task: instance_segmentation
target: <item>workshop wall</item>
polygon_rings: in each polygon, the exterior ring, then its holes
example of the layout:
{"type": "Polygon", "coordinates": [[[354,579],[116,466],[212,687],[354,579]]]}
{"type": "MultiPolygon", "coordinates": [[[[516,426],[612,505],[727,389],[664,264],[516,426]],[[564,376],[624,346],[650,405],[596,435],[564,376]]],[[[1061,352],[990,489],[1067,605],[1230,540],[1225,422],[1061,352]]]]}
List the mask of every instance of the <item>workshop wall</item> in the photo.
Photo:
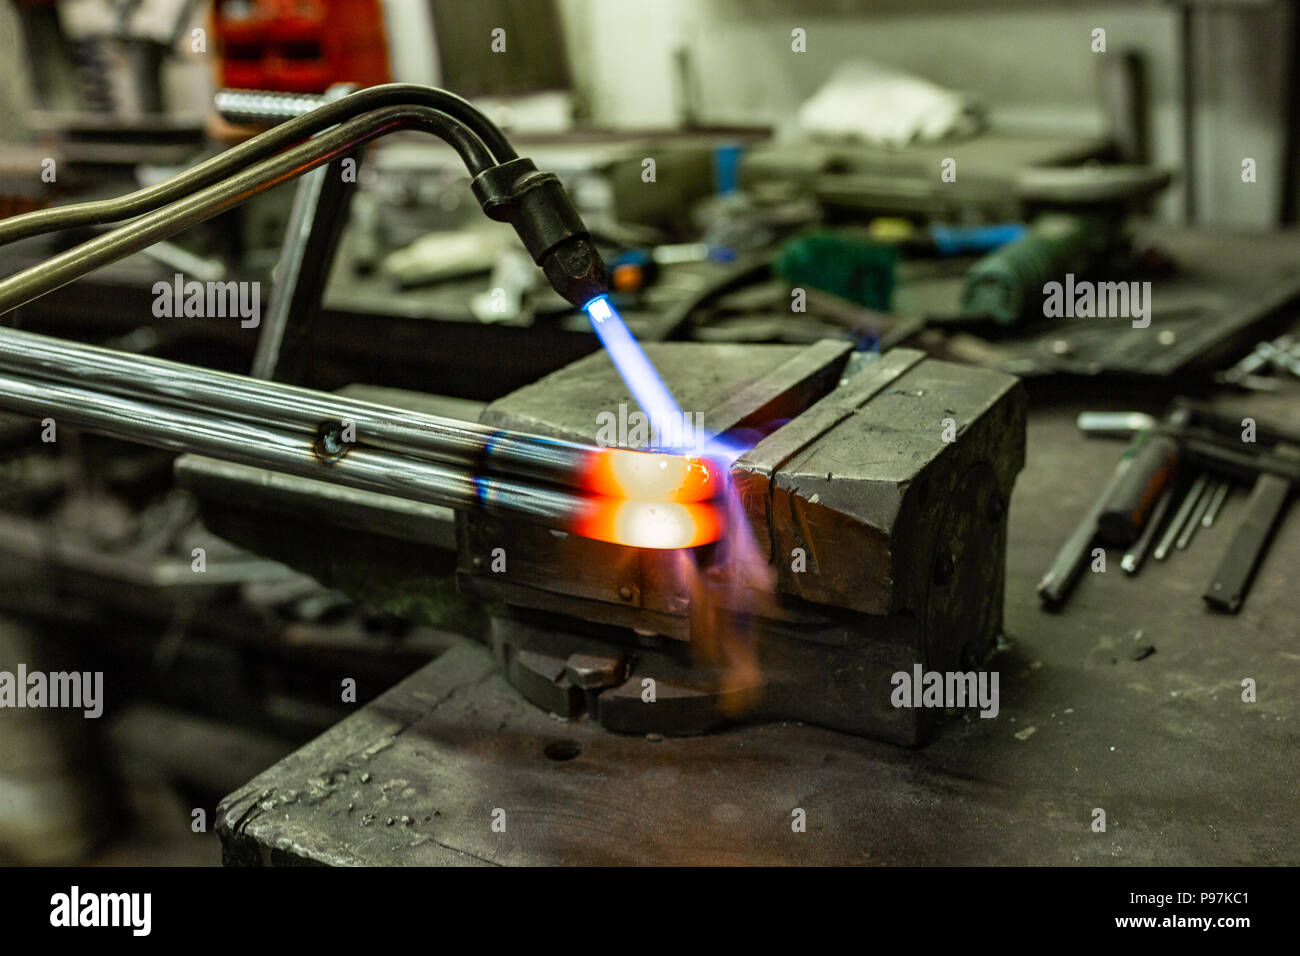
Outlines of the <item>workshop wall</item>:
{"type": "Polygon", "coordinates": [[[31,96],[24,58],[25,53],[21,38],[17,11],[10,2],[0,3],[0,132],[0,142],[20,142],[26,140],[28,131],[27,114],[31,106],[31,96]]]}
{"type": "MultiPolygon", "coordinates": [[[[972,91],[986,99],[995,122],[1009,128],[1089,134],[1102,130],[1096,55],[1088,52],[1092,29],[1105,27],[1110,52],[1136,48],[1146,59],[1153,162],[1182,169],[1180,14],[1175,6],[1110,3],[924,2],[847,3],[842,0],[805,0],[797,4],[752,0],[669,0],[651,5],[580,0],[559,0],[571,49],[585,52],[572,63],[577,88],[595,122],[620,127],[676,125],[691,102],[702,122],[772,123],[788,132],[797,106],[813,93],[840,61],[862,57],[909,70],[942,85],[972,91]],[[809,55],[773,55],[796,25],[807,31],[809,55]]],[[[1263,226],[1276,222],[1282,204],[1282,176],[1262,173],[1282,161],[1284,61],[1291,9],[1286,4],[1234,4],[1224,9],[1198,9],[1192,44],[1195,57],[1195,201],[1201,221],[1263,226]],[[1239,167],[1243,156],[1255,158],[1261,172],[1257,183],[1243,189],[1239,167]]],[[[1166,219],[1181,219],[1184,203],[1180,187],[1169,191],[1157,211],[1166,219]]]]}

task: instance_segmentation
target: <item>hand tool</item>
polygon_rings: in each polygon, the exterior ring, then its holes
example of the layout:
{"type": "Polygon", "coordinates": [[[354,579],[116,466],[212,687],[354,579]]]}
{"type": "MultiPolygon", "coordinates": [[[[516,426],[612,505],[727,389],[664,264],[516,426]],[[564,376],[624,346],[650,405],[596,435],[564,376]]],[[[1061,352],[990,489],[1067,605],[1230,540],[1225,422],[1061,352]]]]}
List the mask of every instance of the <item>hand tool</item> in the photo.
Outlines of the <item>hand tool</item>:
{"type": "Polygon", "coordinates": [[[1142,431],[1136,440],[1130,464],[1106,496],[1098,520],[1097,528],[1100,539],[1108,545],[1128,547],[1138,540],[1158,500],[1177,474],[1180,448],[1172,437],[1142,431]]]}
{"type": "Polygon", "coordinates": [[[1199,527],[1212,496],[1215,488],[1215,483],[1209,481],[1198,499],[1193,509],[1181,531],[1177,540],[1176,545],[1179,550],[1185,550],[1199,527]]]}
{"type": "MultiPolygon", "coordinates": [[[[582,534],[654,547],[679,547],[716,539],[720,526],[716,509],[698,502],[655,500],[652,507],[622,507],[635,493],[605,500],[609,489],[578,495],[476,472],[490,468],[522,468],[547,481],[575,479],[643,491],[675,474],[690,483],[703,474],[679,456],[660,456],[655,469],[638,463],[627,473],[625,454],[484,430],[445,420],[419,420],[381,408],[345,408],[314,392],[287,392],[250,379],[132,358],[6,330],[1,350],[9,376],[0,381],[4,405],[27,415],[57,415],[82,428],[175,450],[202,450],[222,458],[422,500],[530,518],[582,534]],[[461,469],[408,460],[340,438],[349,426],[360,431],[363,443],[439,454],[461,469]]],[[[0,313],[13,308],[238,204],[257,193],[350,153],[376,137],[401,129],[424,129],[450,142],[473,174],[472,190],[488,217],[510,224],[558,293],[582,307],[607,291],[604,265],[558,179],[517,156],[497,129],[464,101],[436,89],[396,86],[358,92],[319,106],[184,174],[119,200],[17,217],[0,225],[0,242],[53,229],[138,215],[133,221],[0,282],[0,313]],[[316,137],[289,145],[315,129],[316,137]]]]}
{"type": "Polygon", "coordinates": [[[1167,528],[1154,553],[1155,559],[1161,561],[1165,559],[1181,533],[1183,528],[1204,492],[1209,480],[1207,474],[1202,473],[1195,478],[1183,500],[1182,504],[1167,528]]]}
{"type": "Polygon", "coordinates": [[[1138,454],[1147,442],[1147,433],[1139,433],[1121,457],[1101,494],[1085,514],[1057,554],[1048,570],[1038,585],[1037,591],[1043,604],[1052,609],[1059,608],[1067,598],[1087,561],[1090,547],[1098,533],[1099,520],[1113,497],[1126,483],[1126,476],[1138,454]]]}
{"type": "Polygon", "coordinates": [[[1041,291],[1046,282],[1068,273],[1086,273],[1114,238],[1114,225],[1099,217],[1050,212],[1038,217],[1024,237],[1001,247],[976,262],[967,273],[962,290],[961,309],[964,316],[975,318],[988,317],[1000,324],[1013,324],[1028,316],[1041,302],[1041,291]]]}
{"type": "MultiPolygon", "coordinates": [[[[1284,424],[1253,418],[1254,442],[1242,442],[1243,419],[1211,406],[1181,397],[1174,402],[1167,418],[1149,431],[1138,431],[1135,446],[1144,434],[1176,443],[1175,454],[1191,465],[1204,469],[1191,483],[1175,515],[1165,527],[1153,554],[1156,560],[1164,560],[1172,548],[1186,549],[1199,528],[1213,526],[1230,490],[1230,480],[1215,476],[1223,474],[1254,481],[1254,490],[1242,521],[1203,595],[1212,607],[1232,613],[1240,608],[1251,579],[1294,485],[1300,482],[1300,430],[1284,424]]],[[[1092,434],[1121,434],[1127,429],[1147,429],[1151,423],[1139,413],[1087,413],[1079,415],[1080,428],[1092,434]]],[[[1176,492],[1166,489],[1134,545],[1121,559],[1122,569],[1131,574],[1137,571],[1176,492]]],[[[1091,539],[1086,537],[1087,517],[1058,558],[1058,563],[1069,557],[1063,566],[1078,572],[1091,539]]],[[[1121,498],[1122,485],[1135,483],[1135,478],[1116,475],[1102,496],[1121,498]]],[[[1110,537],[1118,542],[1129,529],[1115,520],[1110,537]]],[[[1253,360],[1265,361],[1258,349],[1253,360]]]]}
{"type": "Polygon", "coordinates": [[[1259,342],[1254,349],[1229,368],[1216,374],[1215,379],[1224,384],[1240,384],[1268,364],[1269,350],[1275,348],[1286,348],[1292,340],[1292,336],[1287,334],[1271,342],[1259,342]]]}
{"type": "Polygon", "coordinates": [[[1130,575],[1137,573],[1150,550],[1165,517],[1172,505],[1175,495],[1172,481],[1165,488],[1148,519],[1137,542],[1121,557],[1121,568],[1130,575]]]}
{"type": "Polygon", "coordinates": [[[1202,596],[1210,607],[1228,613],[1235,613],[1240,610],[1247,590],[1266,549],[1270,537],[1289,500],[1293,482],[1273,474],[1263,473],[1257,478],[1243,517],[1218,567],[1212,575],[1202,596]]]}
{"type": "Polygon", "coordinates": [[[1227,480],[1220,480],[1215,489],[1213,497],[1202,519],[1202,525],[1207,528],[1212,526],[1223,503],[1230,491],[1231,485],[1227,480]]]}

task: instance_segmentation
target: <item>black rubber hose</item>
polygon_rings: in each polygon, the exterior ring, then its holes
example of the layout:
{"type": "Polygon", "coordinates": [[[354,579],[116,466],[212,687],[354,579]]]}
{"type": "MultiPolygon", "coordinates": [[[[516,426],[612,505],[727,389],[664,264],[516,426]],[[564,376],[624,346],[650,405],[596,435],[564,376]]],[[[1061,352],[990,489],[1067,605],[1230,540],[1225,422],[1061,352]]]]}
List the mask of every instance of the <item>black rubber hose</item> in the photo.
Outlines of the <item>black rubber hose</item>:
{"type": "Polygon", "coordinates": [[[0,221],[0,245],[59,230],[117,222],[145,214],[217,182],[312,135],[376,109],[397,106],[421,106],[436,110],[447,119],[448,134],[438,133],[455,147],[474,176],[489,167],[518,157],[500,129],[469,102],[441,89],[411,84],[388,84],[360,90],[285,122],[164,181],[115,199],[71,204],[19,215],[0,221]]]}

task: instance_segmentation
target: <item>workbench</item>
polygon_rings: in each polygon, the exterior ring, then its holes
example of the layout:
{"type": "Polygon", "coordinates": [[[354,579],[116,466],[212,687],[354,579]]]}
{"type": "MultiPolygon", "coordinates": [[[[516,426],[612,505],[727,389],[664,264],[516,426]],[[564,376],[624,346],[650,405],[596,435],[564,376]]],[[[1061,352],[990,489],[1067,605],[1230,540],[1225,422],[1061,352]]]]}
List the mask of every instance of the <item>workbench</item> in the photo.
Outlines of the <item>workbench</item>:
{"type": "MultiPolygon", "coordinates": [[[[597,864],[1295,864],[1300,861],[1300,761],[1296,760],[1300,689],[1300,599],[1290,575],[1300,562],[1300,517],[1285,516],[1239,616],[1208,611],[1200,596],[1246,502],[1247,488],[1236,487],[1214,527],[1201,531],[1190,547],[1128,579],[1112,551],[1105,573],[1086,574],[1062,612],[1041,611],[1034,586],[1071,527],[1104,484],[1123,446],[1080,436],[1073,420],[1082,407],[1126,407],[1124,394],[1113,388],[1075,404],[1032,403],[1026,464],[1011,502],[1004,649],[989,666],[1000,673],[1001,712],[992,720],[967,710],[949,720],[928,745],[911,750],[798,724],[752,725],[702,737],[658,739],[611,734],[585,721],[563,722],[529,705],[506,683],[482,646],[464,641],[224,800],[217,816],[228,864],[492,865],[597,864]],[[1257,702],[1242,702],[1242,679],[1257,681],[1257,702]],[[1106,832],[1093,832],[1094,808],[1105,810],[1106,832]],[[803,809],[805,833],[791,826],[803,809]]],[[[1286,414],[1292,394],[1247,403],[1261,417],[1286,414]]],[[[1159,412],[1164,400],[1148,397],[1139,407],[1159,412]]]]}

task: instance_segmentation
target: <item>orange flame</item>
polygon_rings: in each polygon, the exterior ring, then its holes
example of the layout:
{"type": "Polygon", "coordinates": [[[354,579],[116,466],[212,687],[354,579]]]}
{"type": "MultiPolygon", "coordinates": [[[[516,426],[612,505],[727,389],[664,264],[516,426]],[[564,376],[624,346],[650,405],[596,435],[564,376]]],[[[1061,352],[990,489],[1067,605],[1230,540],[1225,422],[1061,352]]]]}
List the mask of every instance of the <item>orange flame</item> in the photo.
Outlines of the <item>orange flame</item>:
{"type": "Polygon", "coordinates": [[[775,572],[761,551],[732,482],[728,478],[722,506],[726,508],[725,528],[710,558],[712,567],[701,567],[699,553],[682,552],[674,564],[690,603],[691,653],[696,662],[713,671],[719,709],[735,718],[759,705],[764,695],[766,682],[758,657],[758,637],[751,624],[755,618],[775,614],[775,572]]]}

